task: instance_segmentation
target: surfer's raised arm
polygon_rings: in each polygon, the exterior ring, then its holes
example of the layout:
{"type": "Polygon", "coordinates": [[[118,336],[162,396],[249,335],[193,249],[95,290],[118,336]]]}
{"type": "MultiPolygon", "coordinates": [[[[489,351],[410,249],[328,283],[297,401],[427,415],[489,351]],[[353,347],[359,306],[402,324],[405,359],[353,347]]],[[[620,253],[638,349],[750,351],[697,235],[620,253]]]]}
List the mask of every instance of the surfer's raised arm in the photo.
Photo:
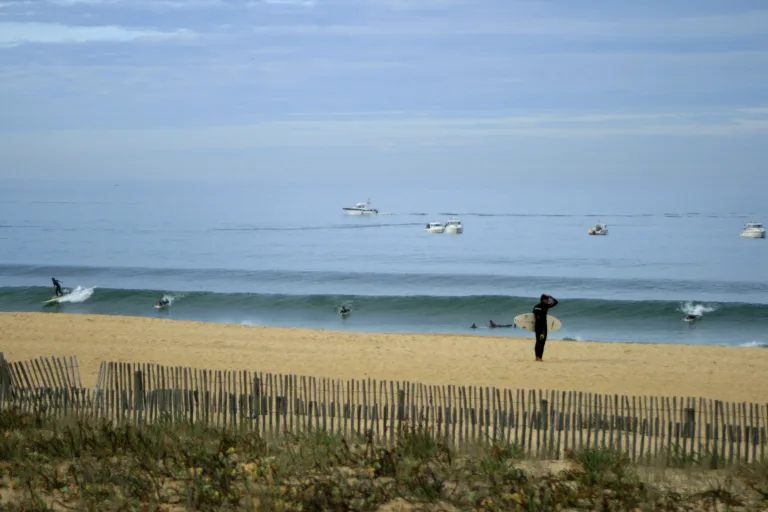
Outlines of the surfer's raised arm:
{"type": "Polygon", "coordinates": [[[548,296],[552,302],[553,303],[549,304],[549,308],[552,308],[558,305],[558,300],[552,296],[550,295],[548,295],[548,296]]]}

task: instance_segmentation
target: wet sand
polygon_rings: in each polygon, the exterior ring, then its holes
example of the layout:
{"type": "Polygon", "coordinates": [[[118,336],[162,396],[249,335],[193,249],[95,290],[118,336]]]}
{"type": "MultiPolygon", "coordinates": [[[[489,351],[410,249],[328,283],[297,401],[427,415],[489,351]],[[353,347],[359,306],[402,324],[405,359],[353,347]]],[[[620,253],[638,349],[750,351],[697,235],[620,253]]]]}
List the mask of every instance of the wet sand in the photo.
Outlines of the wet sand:
{"type": "Polygon", "coordinates": [[[368,378],[412,381],[429,384],[479,385],[511,388],[572,390],[615,394],[705,397],[733,401],[768,402],[768,350],[759,348],[551,341],[547,343],[543,364],[534,362],[533,341],[529,339],[456,335],[378,334],[256,327],[129,317],[38,313],[0,313],[0,350],[9,361],[17,361],[43,356],[77,356],[84,385],[94,386],[100,361],[138,362],[212,369],[247,370],[346,379],[368,378]]]}

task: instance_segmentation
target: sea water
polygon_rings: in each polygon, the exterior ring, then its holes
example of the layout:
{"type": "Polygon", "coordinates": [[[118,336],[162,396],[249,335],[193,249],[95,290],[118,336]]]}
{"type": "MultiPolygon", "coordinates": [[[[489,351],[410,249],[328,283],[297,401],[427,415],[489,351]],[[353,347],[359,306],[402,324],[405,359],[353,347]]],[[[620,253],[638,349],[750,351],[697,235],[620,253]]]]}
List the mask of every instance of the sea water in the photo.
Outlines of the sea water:
{"type": "Polygon", "coordinates": [[[433,188],[332,186],[320,187],[231,183],[91,183],[14,181],[0,189],[0,311],[35,311],[127,315],[258,325],[377,332],[460,333],[476,335],[532,336],[518,329],[487,329],[488,321],[510,325],[515,315],[530,312],[542,292],[554,295],[562,303],[550,312],[564,324],[550,339],[762,346],[768,343],[768,240],[749,240],[738,237],[745,221],[768,221],[768,212],[761,198],[712,194],[702,198],[616,189],[598,194],[583,190],[522,189],[438,186],[433,188]],[[457,216],[466,228],[462,235],[425,234],[426,222],[447,220],[457,216]],[[341,208],[369,198],[380,212],[378,216],[344,216],[341,208]],[[60,304],[46,307],[40,304],[52,296],[51,276],[74,292],[60,304]],[[600,220],[608,225],[608,236],[587,236],[587,230],[600,220]],[[173,301],[170,308],[155,310],[153,304],[164,296],[173,301]],[[354,310],[346,319],[337,314],[342,302],[354,310]],[[685,314],[701,315],[694,324],[682,321],[685,314]]]}

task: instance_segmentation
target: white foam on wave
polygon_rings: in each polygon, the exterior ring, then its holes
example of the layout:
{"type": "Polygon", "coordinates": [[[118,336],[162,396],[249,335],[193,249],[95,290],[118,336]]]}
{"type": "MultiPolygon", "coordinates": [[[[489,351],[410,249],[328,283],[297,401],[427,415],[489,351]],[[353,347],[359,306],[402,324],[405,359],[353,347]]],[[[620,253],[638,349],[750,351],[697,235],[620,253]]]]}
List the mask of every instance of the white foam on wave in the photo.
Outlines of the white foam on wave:
{"type": "Polygon", "coordinates": [[[743,343],[739,345],[740,347],[751,348],[768,348],[768,343],[764,343],[756,341],[751,341],[749,342],[743,343]]]}
{"type": "Polygon", "coordinates": [[[61,303],[80,303],[84,302],[90,298],[93,294],[96,287],[87,288],[78,286],[76,288],[63,296],[59,301],[61,303]]]}
{"type": "Polygon", "coordinates": [[[167,299],[169,307],[171,305],[178,300],[182,299],[185,295],[183,294],[178,294],[174,295],[169,293],[163,295],[162,300],[166,301],[167,299]]]}
{"type": "Polygon", "coordinates": [[[704,314],[709,313],[716,311],[715,307],[702,304],[697,304],[692,301],[688,301],[680,305],[680,310],[687,315],[703,316],[704,314]]]}
{"type": "Polygon", "coordinates": [[[584,341],[580,336],[576,335],[572,336],[567,336],[562,338],[563,341],[569,341],[582,342],[584,341]]]}

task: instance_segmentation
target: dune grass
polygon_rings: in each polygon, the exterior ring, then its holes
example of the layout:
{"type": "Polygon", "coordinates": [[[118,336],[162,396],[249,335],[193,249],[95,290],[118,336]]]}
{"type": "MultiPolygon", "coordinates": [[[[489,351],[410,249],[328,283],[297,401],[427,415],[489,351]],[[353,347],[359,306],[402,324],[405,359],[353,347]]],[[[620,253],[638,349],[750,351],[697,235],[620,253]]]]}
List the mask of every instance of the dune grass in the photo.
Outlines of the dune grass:
{"type": "Polygon", "coordinates": [[[596,449],[570,454],[568,460],[556,467],[528,460],[516,445],[486,444],[456,452],[423,431],[401,430],[393,447],[375,443],[370,436],[352,440],[322,432],[267,439],[255,432],[166,423],[151,425],[112,425],[103,421],[52,421],[46,417],[13,409],[0,411],[0,509],[13,511],[62,510],[125,511],[228,510],[300,511],[399,510],[671,510],[768,510],[768,464],[716,471],[693,461],[681,470],[652,466],[637,466],[610,449],[596,449]],[[678,471],[676,479],[668,476],[667,471],[678,471]]]}

